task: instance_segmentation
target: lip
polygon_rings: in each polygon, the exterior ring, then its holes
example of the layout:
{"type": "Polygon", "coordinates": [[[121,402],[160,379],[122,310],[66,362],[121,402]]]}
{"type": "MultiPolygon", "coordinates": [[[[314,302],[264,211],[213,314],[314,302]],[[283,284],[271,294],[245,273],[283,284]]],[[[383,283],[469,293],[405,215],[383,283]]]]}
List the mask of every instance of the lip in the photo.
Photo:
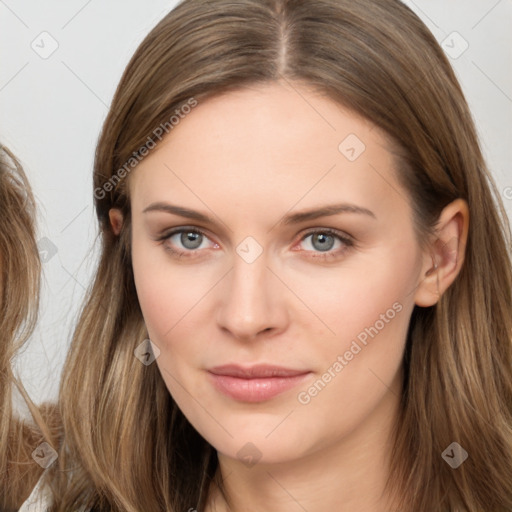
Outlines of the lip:
{"type": "Polygon", "coordinates": [[[210,379],[217,390],[235,400],[249,402],[263,402],[283,393],[295,387],[305,380],[312,373],[308,370],[292,369],[270,365],[258,365],[247,367],[231,364],[213,368],[208,371],[210,379]]]}

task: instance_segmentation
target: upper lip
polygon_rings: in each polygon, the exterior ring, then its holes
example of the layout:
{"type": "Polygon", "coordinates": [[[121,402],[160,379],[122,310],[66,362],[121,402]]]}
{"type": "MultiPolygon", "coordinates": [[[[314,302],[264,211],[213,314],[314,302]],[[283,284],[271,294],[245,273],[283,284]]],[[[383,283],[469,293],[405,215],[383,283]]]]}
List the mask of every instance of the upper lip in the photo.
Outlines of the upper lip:
{"type": "Polygon", "coordinates": [[[246,367],[233,364],[219,366],[209,369],[209,372],[218,375],[249,379],[253,378],[292,377],[309,373],[309,370],[302,370],[292,369],[271,365],[262,364],[246,367]]]}

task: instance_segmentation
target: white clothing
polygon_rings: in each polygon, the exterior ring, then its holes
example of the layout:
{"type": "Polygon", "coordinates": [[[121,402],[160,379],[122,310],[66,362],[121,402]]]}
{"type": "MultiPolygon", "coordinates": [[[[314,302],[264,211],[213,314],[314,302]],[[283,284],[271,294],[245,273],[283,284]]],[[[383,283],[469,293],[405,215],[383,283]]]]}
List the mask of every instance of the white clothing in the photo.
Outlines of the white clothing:
{"type": "Polygon", "coordinates": [[[42,477],[41,477],[28,499],[26,500],[18,511],[19,512],[49,512],[51,503],[49,490],[42,484],[42,477]]]}
{"type": "MultiPolygon", "coordinates": [[[[49,512],[52,502],[51,497],[51,493],[47,486],[44,486],[42,482],[43,477],[41,477],[28,499],[24,502],[18,512],[49,512]]],[[[87,512],[86,507],[81,507],[75,512],[87,512]]]]}

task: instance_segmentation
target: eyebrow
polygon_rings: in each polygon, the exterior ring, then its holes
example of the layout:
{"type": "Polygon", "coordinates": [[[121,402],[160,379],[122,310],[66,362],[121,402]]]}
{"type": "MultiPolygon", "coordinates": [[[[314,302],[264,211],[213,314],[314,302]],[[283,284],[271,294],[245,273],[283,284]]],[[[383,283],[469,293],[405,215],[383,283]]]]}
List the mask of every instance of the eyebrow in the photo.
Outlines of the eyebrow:
{"type": "MultiPolygon", "coordinates": [[[[365,208],[353,204],[343,203],[341,204],[327,205],[322,207],[302,211],[284,216],[279,223],[285,225],[296,224],[310,220],[314,220],[318,218],[344,213],[352,213],[365,215],[370,217],[376,219],[375,213],[365,208]]],[[[164,212],[206,223],[215,224],[214,219],[200,212],[180,206],[174,205],[164,202],[157,202],[151,204],[143,210],[143,214],[154,211],[164,212]]]]}

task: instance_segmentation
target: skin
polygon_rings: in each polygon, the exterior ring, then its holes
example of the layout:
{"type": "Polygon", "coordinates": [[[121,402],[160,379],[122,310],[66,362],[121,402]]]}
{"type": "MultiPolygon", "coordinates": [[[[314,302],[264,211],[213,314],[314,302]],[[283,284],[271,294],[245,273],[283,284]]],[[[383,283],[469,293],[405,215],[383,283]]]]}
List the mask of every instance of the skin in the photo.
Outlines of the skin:
{"type": "MultiPolygon", "coordinates": [[[[438,223],[438,241],[422,252],[416,240],[408,196],[394,175],[395,163],[385,135],[373,125],[302,85],[277,82],[228,93],[200,103],[132,173],[129,180],[132,209],[132,257],[138,296],[150,338],[161,352],[156,362],[170,393],[196,430],[219,451],[220,471],[232,508],[212,485],[208,510],[261,511],[294,511],[382,512],[393,508],[383,491],[388,472],[391,432],[398,410],[402,376],[402,359],[410,317],[415,306],[433,306],[461,270],[468,225],[468,206],[460,199],[445,208],[438,223]],[[312,372],[300,386],[261,403],[238,402],[214,389],[205,370],[227,363],[249,364],[268,363],[312,372]],[[394,305],[401,310],[364,346],[334,377],[306,404],[297,397],[325,374],[366,328],[373,326],[394,305]],[[337,203],[349,203],[370,210],[374,215],[346,212],[289,225],[279,224],[285,215],[337,203]],[[213,218],[213,225],[163,211],[143,212],[149,205],[162,201],[202,212],[213,218]],[[182,245],[179,234],[160,242],[158,238],[179,227],[200,229],[205,235],[197,249],[182,245]],[[338,148],[349,134],[355,134],[367,148],[352,162],[338,148]],[[237,246],[250,235],[264,251],[250,264],[236,252],[237,246]],[[319,235],[328,227],[353,241],[353,245],[328,237],[328,251],[323,251],[319,235]],[[240,450],[259,460],[252,466],[241,459],[240,450]],[[169,248],[188,253],[178,258],[169,248]],[[320,257],[330,252],[335,255],[325,261],[320,257]]],[[[118,210],[111,210],[111,224],[117,233],[123,221],[118,210]]]]}

